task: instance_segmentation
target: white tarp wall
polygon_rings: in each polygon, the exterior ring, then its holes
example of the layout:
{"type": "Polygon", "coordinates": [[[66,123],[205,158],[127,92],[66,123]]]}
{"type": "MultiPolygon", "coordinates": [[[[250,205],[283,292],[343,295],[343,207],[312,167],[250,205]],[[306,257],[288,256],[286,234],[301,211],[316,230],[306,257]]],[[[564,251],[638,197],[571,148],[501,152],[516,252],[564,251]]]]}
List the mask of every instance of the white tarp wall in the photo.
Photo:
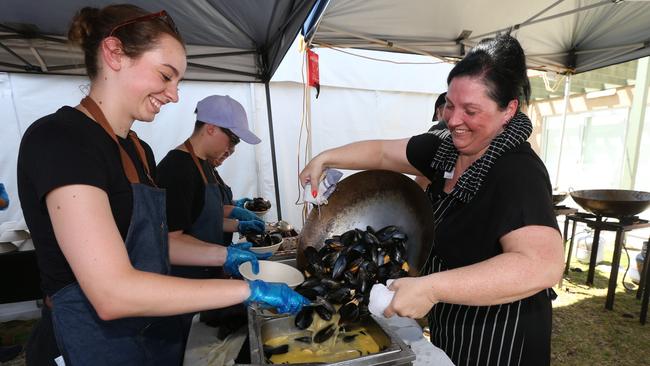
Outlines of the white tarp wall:
{"type": "MultiPolygon", "coordinates": [[[[352,51],[356,53],[405,62],[422,62],[430,64],[395,64],[368,60],[331,50],[319,49],[321,90],[320,97],[312,102],[312,138],[314,155],[325,149],[362,139],[406,137],[426,131],[430,125],[435,97],[446,89],[446,76],[451,67],[447,64],[432,64],[435,60],[420,56],[381,53],[368,51],[352,51]]],[[[195,118],[193,112],[197,101],[210,94],[228,94],[240,102],[246,110],[251,128],[264,142],[255,146],[240,143],[234,156],[228,159],[220,169],[221,175],[233,189],[235,197],[264,196],[275,204],[265,93],[263,84],[226,83],[185,81],[180,84],[180,103],[165,106],[153,123],[134,123],[134,129],[140,137],[152,146],[157,161],[161,160],[168,151],[184,141],[191,133],[195,118]]],[[[22,220],[22,213],[19,205],[16,182],[16,161],[21,135],[33,121],[56,110],[63,105],[76,105],[84,95],[82,91],[89,82],[83,77],[12,74],[0,74],[0,132],[0,182],[4,182],[10,196],[11,204],[8,210],[0,212],[0,222],[22,220]]],[[[294,46],[287,55],[271,83],[271,96],[279,181],[283,219],[301,228],[302,207],[294,204],[300,195],[297,184],[298,164],[298,136],[301,124],[303,93],[301,73],[302,56],[294,46]]],[[[274,208],[265,216],[266,221],[276,221],[276,214],[274,208]]]]}

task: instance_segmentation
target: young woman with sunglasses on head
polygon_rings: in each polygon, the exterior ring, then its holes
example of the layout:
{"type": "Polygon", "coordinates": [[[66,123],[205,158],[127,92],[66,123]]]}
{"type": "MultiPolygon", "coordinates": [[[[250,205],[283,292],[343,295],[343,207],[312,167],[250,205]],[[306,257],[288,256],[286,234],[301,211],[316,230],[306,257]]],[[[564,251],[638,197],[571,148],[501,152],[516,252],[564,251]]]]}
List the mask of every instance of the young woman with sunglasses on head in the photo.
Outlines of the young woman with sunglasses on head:
{"type": "Polygon", "coordinates": [[[52,365],[59,349],[67,365],[179,365],[182,361],[183,339],[179,318],[172,315],[228,306],[246,301],[260,301],[286,312],[297,312],[306,300],[285,286],[236,280],[193,280],[167,276],[171,264],[196,265],[236,265],[244,261],[256,261],[255,257],[201,242],[168,241],[165,212],[165,192],[154,185],[155,163],[151,148],[130,131],[134,120],[151,121],[164,105],[178,100],[177,86],[187,67],[182,39],[165,11],[151,14],[133,5],[112,5],[101,9],[83,8],[75,16],[69,32],[70,40],[81,45],[91,83],[89,94],[76,108],[66,106],[34,123],[24,134],[18,158],[18,181],[21,204],[35,245],[46,301],[41,322],[34,330],[27,351],[28,365],[52,365]]]}

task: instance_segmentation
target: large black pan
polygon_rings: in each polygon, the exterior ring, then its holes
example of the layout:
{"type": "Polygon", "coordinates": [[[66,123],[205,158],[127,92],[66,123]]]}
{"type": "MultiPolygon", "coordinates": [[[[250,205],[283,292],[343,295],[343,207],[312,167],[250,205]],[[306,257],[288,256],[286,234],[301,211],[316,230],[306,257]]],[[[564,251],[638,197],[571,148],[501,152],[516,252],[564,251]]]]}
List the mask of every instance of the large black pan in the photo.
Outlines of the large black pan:
{"type": "Polygon", "coordinates": [[[318,249],[322,247],[324,240],[334,235],[338,235],[355,228],[365,230],[368,225],[376,229],[395,224],[408,236],[407,246],[410,269],[409,273],[415,277],[419,274],[426,261],[432,246],[434,233],[432,207],[424,192],[413,180],[402,174],[380,170],[371,170],[354,174],[339,182],[335,192],[329,197],[328,204],[313,209],[310,213],[300,235],[297,256],[297,264],[300,269],[305,269],[303,249],[309,245],[318,249]]]}
{"type": "Polygon", "coordinates": [[[636,215],[647,209],[650,205],[650,192],[646,192],[629,190],[603,189],[598,190],[582,190],[570,192],[572,199],[579,205],[586,210],[598,215],[609,217],[627,217],[636,215]]]}

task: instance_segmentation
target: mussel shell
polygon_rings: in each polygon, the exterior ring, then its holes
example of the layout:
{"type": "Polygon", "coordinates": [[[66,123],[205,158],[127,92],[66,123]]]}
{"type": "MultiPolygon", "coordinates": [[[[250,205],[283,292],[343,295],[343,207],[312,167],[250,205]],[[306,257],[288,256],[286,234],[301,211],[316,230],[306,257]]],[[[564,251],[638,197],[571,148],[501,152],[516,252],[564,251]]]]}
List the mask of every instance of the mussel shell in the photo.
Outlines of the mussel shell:
{"type": "Polygon", "coordinates": [[[397,227],[393,225],[390,225],[383,228],[376,232],[376,236],[378,240],[382,242],[388,240],[395,233],[399,231],[398,227],[397,227]]]}
{"type": "Polygon", "coordinates": [[[305,279],[302,284],[301,284],[295,289],[297,290],[301,288],[311,288],[320,284],[321,283],[321,279],[316,277],[310,277],[306,279],[305,279]]]}
{"type": "Polygon", "coordinates": [[[379,240],[373,233],[369,232],[365,232],[363,235],[363,240],[367,246],[375,246],[379,245],[380,241],[379,240]]]}
{"type": "Polygon", "coordinates": [[[321,285],[323,285],[328,291],[337,290],[337,289],[341,288],[342,284],[341,283],[328,278],[324,278],[322,279],[321,280],[321,285]]]}
{"type": "Polygon", "coordinates": [[[345,272],[348,262],[348,256],[344,254],[340,254],[342,255],[339,255],[335,262],[333,267],[332,270],[331,276],[333,280],[338,280],[345,272]]]}
{"type": "Polygon", "coordinates": [[[334,313],[335,312],[331,312],[326,306],[319,305],[321,306],[318,306],[314,307],[314,311],[318,314],[320,318],[326,321],[330,321],[332,317],[334,313]]]}
{"type": "Polygon", "coordinates": [[[320,256],[317,251],[314,247],[308,246],[310,247],[306,247],[303,253],[305,256],[307,263],[307,270],[310,274],[321,277],[325,274],[325,268],[320,256]]]}
{"type": "Polygon", "coordinates": [[[314,336],[313,341],[316,343],[322,343],[331,338],[335,331],[333,324],[329,324],[329,325],[322,329],[317,332],[314,336]]]}
{"type": "Polygon", "coordinates": [[[351,289],[348,287],[342,287],[338,289],[331,292],[327,295],[327,299],[331,302],[337,304],[342,304],[347,302],[351,300],[353,295],[351,289]]]}
{"type": "Polygon", "coordinates": [[[340,236],[340,240],[342,244],[346,246],[350,246],[356,243],[358,240],[356,231],[354,229],[347,231],[340,236]]]}
{"type": "Polygon", "coordinates": [[[359,315],[360,315],[358,303],[351,301],[342,306],[339,310],[340,318],[338,323],[339,325],[353,323],[359,320],[359,315]]]}
{"type": "Polygon", "coordinates": [[[263,344],[263,351],[266,357],[268,358],[272,355],[276,355],[288,353],[289,349],[289,345],[287,344],[280,345],[275,347],[269,346],[265,344],[264,346],[263,344]]]}
{"type": "Polygon", "coordinates": [[[313,307],[303,307],[300,312],[296,313],[294,324],[297,328],[303,330],[308,328],[312,324],[313,320],[313,307]]]}
{"type": "Polygon", "coordinates": [[[295,291],[311,301],[315,300],[319,294],[317,291],[310,287],[303,287],[299,288],[296,288],[295,291]]]}

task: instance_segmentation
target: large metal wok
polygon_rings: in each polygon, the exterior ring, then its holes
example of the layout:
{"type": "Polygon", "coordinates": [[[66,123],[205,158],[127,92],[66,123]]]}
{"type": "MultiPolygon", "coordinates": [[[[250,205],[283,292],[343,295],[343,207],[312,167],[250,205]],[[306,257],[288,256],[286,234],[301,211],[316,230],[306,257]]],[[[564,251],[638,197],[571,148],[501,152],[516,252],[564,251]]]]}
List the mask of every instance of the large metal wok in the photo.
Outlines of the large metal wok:
{"type": "Polygon", "coordinates": [[[553,205],[557,205],[559,204],[566,199],[567,195],[567,193],[565,192],[553,192],[552,197],[553,205]]]}
{"type": "Polygon", "coordinates": [[[579,205],[586,210],[600,216],[622,218],[636,215],[647,209],[650,205],[650,192],[646,192],[629,190],[603,189],[598,190],[582,190],[570,192],[572,199],[579,205]]]}
{"type": "Polygon", "coordinates": [[[338,235],[355,228],[365,230],[368,225],[377,230],[388,225],[397,225],[408,237],[407,246],[410,275],[418,276],[426,261],[432,248],[434,232],[432,207],[425,193],[413,180],[402,174],[381,170],[371,170],[354,174],[339,182],[335,192],[330,196],[327,204],[311,211],[301,233],[298,246],[297,263],[299,269],[305,269],[305,259],[302,253],[305,247],[310,246],[320,249],[326,239],[334,235],[338,235]]]}

